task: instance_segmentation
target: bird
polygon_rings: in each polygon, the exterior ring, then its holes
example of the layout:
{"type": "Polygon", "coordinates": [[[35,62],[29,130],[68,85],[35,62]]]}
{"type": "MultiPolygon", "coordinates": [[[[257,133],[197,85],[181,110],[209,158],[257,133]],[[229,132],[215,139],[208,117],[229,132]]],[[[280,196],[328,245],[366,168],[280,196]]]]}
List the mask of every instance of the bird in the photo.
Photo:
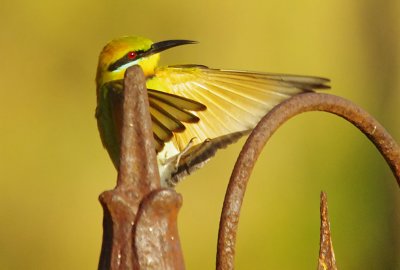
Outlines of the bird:
{"type": "Polygon", "coordinates": [[[138,36],[123,36],[106,43],[99,56],[96,78],[97,105],[95,114],[102,143],[106,149],[116,169],[119,169],[122,119],[123,79],[128,67],[139,64],[145,76],[155,148],[162,187],[173,187],[191,172],[201,167],[214,156],[217,150],[226,147],[251,131],[263,116],[279,103],[297,94],[330,88],[330,79],[319,77],[210,68],[203,65],[190,64],[182,65],[159,66],[160,53],[170,48],[197,43],[191,40],[176,39],[154,42],[147,38],[138,36]]]}

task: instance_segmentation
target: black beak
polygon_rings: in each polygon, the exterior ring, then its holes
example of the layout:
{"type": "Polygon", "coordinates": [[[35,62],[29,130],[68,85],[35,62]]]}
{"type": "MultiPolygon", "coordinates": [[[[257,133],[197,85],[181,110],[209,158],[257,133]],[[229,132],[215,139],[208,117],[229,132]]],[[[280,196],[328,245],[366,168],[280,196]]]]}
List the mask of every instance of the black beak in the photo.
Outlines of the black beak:
{"type": "Polygon", "coordinates": [[[194,44],[198,43],[196,41],[186,40],[166,40],[168,41],[164,41],[153,43],[150,49],[144,53],[143,52],[143,56],[149,56],[163,51],[174,47],[189,44],[194,44]]]}

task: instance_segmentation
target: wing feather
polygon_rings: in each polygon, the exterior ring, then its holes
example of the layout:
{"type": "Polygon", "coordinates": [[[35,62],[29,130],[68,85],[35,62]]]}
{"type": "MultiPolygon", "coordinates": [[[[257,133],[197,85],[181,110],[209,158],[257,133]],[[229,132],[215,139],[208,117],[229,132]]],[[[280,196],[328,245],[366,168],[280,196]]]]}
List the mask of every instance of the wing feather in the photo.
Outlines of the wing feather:
{"type": "MultiPolygon", "coordinates": [[[[252,129],[263,116],[276,105],[288,98],[299,93],[329,88],[328,79],[317,77],[279,74],[217,69],[212,69],[202,66],[189,65],[187,66],[174,66],[158,68],[155,73],[151,86],[156,85],[155,90],[149,89],[150,106],[163,115],[158,119],[156,136],[162,141],[166,142],[171,139],[180,151],[186,146],[192,138],[197,138],[197,144],[207,139],[213,139],[228,134],[252,129]],[[173,137],[168,136],[160,131],[165,131],[161,126],[172,131],[173,137]]],[[[154,118],[157,113],[152,114],[154,118]]]]}
{"type": "Polygon", "coordinates": [[[173,136],[173,135],[172,131],[171,131],[156,118],[153,115],[151,116],[152,122],[153,131],[156,137],[165,142],[170,140],[173,136]]]}
{"type": "Polygon", "coordinates": [[[197,116],[190,112],[177,107],[172,104],[166,103],[162,101],[152,98],[149,99],[150,105],[151,107],[156,106],[163,109],[164,110],[169,114],[178,120],[183,122],[190,123],[196,123],[200,120],[197,116]]]}
{"type": "Polygon", "coordinates": [[[160,106],[156,104],[154,104],[150,99],[149,104],[150,102],[150,107],[149,109],[152,116],[160,122],[169,130],[175,132],[180,132],[184,130],[185,126],[177,119],[166,111],[160,106]]]}
{"type": "Polygon", "coordinates": [[[177,107],[183,109],[196,111],[199,110],[205,110],[206,108],[204,105],[196,101],[188,99],[183,96],[179,96],[172,94],[159,91],[151,89],[149,89],[148,94],[151,97],[160,100],[164,101],[165,103],[172,104],[177,107]]]}

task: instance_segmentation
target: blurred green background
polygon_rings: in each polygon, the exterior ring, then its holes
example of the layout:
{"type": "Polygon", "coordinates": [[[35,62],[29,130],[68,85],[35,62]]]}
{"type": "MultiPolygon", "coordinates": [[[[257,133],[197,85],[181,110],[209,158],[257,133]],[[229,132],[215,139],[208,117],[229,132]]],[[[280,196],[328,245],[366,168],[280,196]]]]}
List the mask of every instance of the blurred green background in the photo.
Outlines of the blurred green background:
{"type": "MultiPolygon", "coordinates": [[[[95,89],[94,80],[98,54],[110,39],[123,35],[142,35],[157,41],[178,38],[198,40],[201,44],[173,49],[163,54],[162,64],[204,64],[212,67],[327,76],[333,80],[331,93],[350,99],[374,115],[399,142],[400,136],[400,2],[396,0],[374,1],[370,0],[284,1],[273,0],[223,1],[91,1],[7,1],[0,2],[1,58],[0,123],[0,269],[96,269],[98,261],[102,230],[102,210],[97,198],[100,193],[115,186],[116,173],[100,141],[94,116],[95,104],[95,89]]],[[[319,239],[319,194],[322,189],[328,193],[333,239],[338,264],[341,269],[400,269],[400,193],[391,172],[372,144],[352,126],[341,119],[325,113],[307,113],[290,120],[271,138],[258,162],[249,185],[244,204],[239,228],[236,263],[237,269],[316,269],[319,239]]],[[[204,168],[186,179],[177,189],[183,196],[184,203],[179,216],[180,233],[187,269],[214,269],[217,231],[224,191],[236,158],[244,141],[221,152],[204,168]]]]}

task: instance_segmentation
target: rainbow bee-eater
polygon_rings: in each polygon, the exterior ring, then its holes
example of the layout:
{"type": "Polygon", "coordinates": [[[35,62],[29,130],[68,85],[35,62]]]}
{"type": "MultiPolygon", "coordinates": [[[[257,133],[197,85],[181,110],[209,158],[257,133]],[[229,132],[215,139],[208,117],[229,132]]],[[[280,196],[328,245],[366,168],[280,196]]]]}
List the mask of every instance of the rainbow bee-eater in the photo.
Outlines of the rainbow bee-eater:
{"type": "Polygon", "coordinates": [[[99,57],[96,80],[97,86],[97,103],[96,116],[102,142],[108,152],[115,167],[119,168],[122,111],[123,80],[126,68],[138,64],[143,70],[146,80],[154,140],[162,186],[172,186],[181,178],[202,165],[214,155],[217,149],[225,147],[253,129],[259,120],[277,104],[294,95],[304,92],[327,88],[328,79],[316,77],[217,69],[212,69],[202,65],[185,65],[158,67],[160,52],[170,48],[196,42],[188,40],[171,40],[154,43],[145,37],[127,36],[112,40],[103,49],[99,57]]]}

